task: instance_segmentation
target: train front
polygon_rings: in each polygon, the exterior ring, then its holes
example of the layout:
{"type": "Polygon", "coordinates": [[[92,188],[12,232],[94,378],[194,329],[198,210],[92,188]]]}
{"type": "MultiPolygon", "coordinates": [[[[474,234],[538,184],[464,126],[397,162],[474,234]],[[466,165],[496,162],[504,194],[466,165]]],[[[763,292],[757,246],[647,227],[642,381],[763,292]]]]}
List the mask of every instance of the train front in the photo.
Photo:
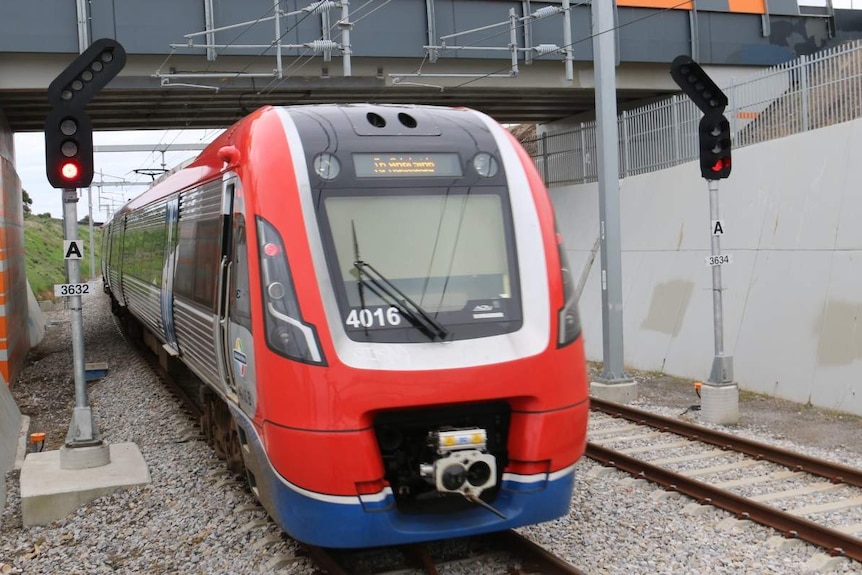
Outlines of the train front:
{"type": "MultiPolygon", "coordinates": [[[[524,150],[493,120],[472,110],[423,107],[352,105],[276,108],[264,116],[277,115],[290,158],[255,162],[257,173],[245,185],[255,189],[264,341],[256,335],[258,382],[254,421],[242,421],[244,429],[256,434],[256,486],[271,514],[296,539],[327,547],[365,547],[438,539],[494,531],[550,520],[567,513],[574,482],[574,465],[585,449],[588,402],[586,371],[574,290],[548,196],[524,150]]],[[[263,148],[251,151],[269,159],[263,148]]]]}

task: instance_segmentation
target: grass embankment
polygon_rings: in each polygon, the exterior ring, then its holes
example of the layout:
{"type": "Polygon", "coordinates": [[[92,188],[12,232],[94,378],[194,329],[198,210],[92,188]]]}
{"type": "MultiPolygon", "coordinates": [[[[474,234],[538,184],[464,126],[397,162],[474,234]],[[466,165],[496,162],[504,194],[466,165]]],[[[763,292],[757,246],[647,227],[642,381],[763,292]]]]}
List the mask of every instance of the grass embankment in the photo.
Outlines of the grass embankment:
{"type": "MultiPolygon", "coordinates": [[[[64,239],[62,220],[39,216],[25,217],[24,228],[25,255],[27,276],[37,300],[53,299],[53,285],[59,283],[66,283],[66,268],[63,251],[64,239]]],[[[85,224],[78,224],[78,235],[83,251],[83,258],[80,263],[82,281],[90,280],[89,226],[85,224]]],[[[102,230],[94,225],[96,277],[100,276],[101,235],[102,230]]]]}

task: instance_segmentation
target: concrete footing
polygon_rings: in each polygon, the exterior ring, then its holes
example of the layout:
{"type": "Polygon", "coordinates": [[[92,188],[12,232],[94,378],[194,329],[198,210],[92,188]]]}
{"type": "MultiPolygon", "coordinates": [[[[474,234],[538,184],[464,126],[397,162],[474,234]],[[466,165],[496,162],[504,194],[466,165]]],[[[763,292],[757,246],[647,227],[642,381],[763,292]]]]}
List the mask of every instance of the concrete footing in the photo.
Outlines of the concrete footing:
{"type": "Polygon", "coordinates": [[[137,445],[133,443],[122,443],[107,446],[109,450],[110,463],[96,467],[77,469],[61,469],[61,455],[59,450],[27,454],[22,465],[20,479],[21,506],[24,526],[45,525],[64,517],[79,507],[103,495],[109,494],[119,488],[146,484],[151,482],[149,470],[137,445]]]}
{"type": "Polygon", "coordinates": [[[604,382],[594,381],[590,382],[590,395],[599,399],[616,403],[627,404],[637,400],[638,396],[638,389],[636,380],[626,380],[618,382],[604,382]]]}
{"type": "Polygon", "coordinates": [[[104,466],[110,464],[110,446],[106,443],[102,442],[96,445],[81,447],[75,447],[63,446],[60,450],[60,468],[64,470],[80,470],[104,466]]]}
{"type": "Polygon", "coordinates": [[[721,425],[735,425],[739,423],[739,389],[736,383],[726,383],[722,384],[704,383],[701,388],[701,411],[702,417],[705,421],[721,425]]]}

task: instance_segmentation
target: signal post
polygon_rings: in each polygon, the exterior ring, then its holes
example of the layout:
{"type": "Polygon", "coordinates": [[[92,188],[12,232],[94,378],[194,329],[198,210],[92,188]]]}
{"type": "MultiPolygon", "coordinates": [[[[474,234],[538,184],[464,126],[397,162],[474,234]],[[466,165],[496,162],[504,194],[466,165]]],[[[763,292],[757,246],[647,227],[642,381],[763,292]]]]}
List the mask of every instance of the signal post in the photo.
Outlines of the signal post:
{"type": "Polygon", "coordinates": [[[738,384],[733,380],[733,357],[725,353],[723,331],[722,266],[732,263],[732,255],[721,253],[720,239],[724,232],[724,223],[719,214],[719,180],[729,178],[731,170],[731,138],[729,122],[723,112],[728,103],[727,97],[699,65],[687,56],[679,56],[672,62],[670,74],[678,85],[704,113],[699,125],[700,166],[702,177],[707,180],[711,228],[711,255],[706,257],[706,265],[711,267],[712,279],[714,338],[714,356],[709,381],[701,387],[702,414],[705,420],[720,424],[737,424],[739,420],[738,398],[739,394],[738,384]]]}
{"type": "Polygon", "coordinates": [[[89,186],[93,178],[93,157],[92,126],[84,107],[125,65],[125,50],[113,39],[102,39],[96,41],[55,78],[48,88],[48,98],[52,108],[45,121],[46,174],[51,186],[62,190],[66,266],[68,283],[55,285],[55,296],[70,298],[75,404],[65,444],[60,450],[27,454],[21,468],[20,489],[23,525],[43,525],[66,516],[78,506],[118,488],[150,483],[150,475],[139,449],[134,443],[109,445],[102,440],[87,398],[81,294],[88,293],[88,284],[81,282],[80,271],[81,248],[77,236],[77,189],[89,186]]]}
{"type": "MultiPolygon", "coordinates": [[[[65,241],[77,241],[77,189],[89,186],[94,176],[93,159],[92,126],[84,106],[125,66],[125,51],[119,43],[110,39],[102,39],[95,42],[88,48],[51,83],[48,89],[48,101],[53,107],[45,121],[46,164],[47,178],[53,187],[62,189],[64,236],[65,241]]],[[[81,296],[88,288],[81,283],[79,258],[66,258],[68,284],[55,286],[55,295],[70,298],[75,394],[75,405],[65,444],[60,453],[60,464],[65,470],[103,466],[110,462],[110,450],[101,439],[87,400],[84,353],[82,306],[81,296]]]]}

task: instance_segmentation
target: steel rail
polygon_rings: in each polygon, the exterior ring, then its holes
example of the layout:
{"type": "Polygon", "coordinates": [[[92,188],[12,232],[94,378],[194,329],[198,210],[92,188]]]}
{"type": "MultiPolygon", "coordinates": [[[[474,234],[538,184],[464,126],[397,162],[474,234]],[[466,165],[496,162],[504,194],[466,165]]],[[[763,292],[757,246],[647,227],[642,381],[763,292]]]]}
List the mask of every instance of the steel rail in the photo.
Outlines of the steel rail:
{"type": "Polygon", "coordinates": [[[324,570],[327,575],[350,575],[331,554],[327,549],[309,544],[302,544],[302,546],[307,552],[309,556],[316,565],[324,570]]]}
{"type": "MultiPolygon", "coordinates": [[[[509,530],[476,536],[473,541],[484,541],[488,548],[504,551],[508,556],[521,562],[521,568],[511,567],[506,572],[514,575],[532,573],[540,573],[544,575],[585,575],[584,572],[513,530],[509,530]]],[[[465,559],[474,560],[482,556],[455,557],[436,563],[423,543],[394,546],[388,549],[398,549],[410,565],[421,570],[428,575],[437,575],[439,567],[452,563],[457,563],[465,559]]],[[[337,558],[345,549],[333,554],[333,550],[306,544],[302,544],[312,561],[321,569],[329,575],[345,575],[351,571],[337,558]]],[[[383,572],[392,572],[392,568],[388,565],[383,572]]],[[[350,552],[363,550],[346,550],[350,552]]]]}
{"type": "Polygon", "coordinates": [[[630,407],[602,400],[590,398],[591,409],[679,435],[691,439],[748,455],[758,459],[777,463],[795,471],[802,471],[828,479],[835,483],[842,483],[862,488],[862,470],[845,465],[822,460],[816,458],[752,440],[630,407]]]}
{"type": "Polygon", "coordinates": [[[638,460],[623,453],[588,442],[586,452],[587,456],[606,465],[614,467],[663,486],[669,490],[678,492],[693,498],[702,504],[706,504],[721,508],[733,514],[738,518],[751,520],[777,530],[787,537],[798,538],[828,550],[831,555],[848,557],[857,561],[862,561],[862,539],[823,526],[809,520],[745,498],[702,482],[638,460]]]}

